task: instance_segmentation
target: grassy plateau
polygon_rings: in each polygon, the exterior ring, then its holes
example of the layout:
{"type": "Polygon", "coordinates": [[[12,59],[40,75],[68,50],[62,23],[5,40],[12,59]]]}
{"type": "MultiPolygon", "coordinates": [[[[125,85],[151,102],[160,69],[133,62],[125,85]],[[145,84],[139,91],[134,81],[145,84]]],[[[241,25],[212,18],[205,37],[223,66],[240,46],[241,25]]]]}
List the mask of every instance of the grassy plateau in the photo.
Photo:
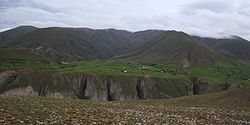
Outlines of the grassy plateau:
{"type": "Polygon", "coordinates": [[[195,76],[195,77],[199,77],[204,79],[222,81],[226,81],[243,84],[248,84],[250,79],[250,66],[244,66],[243,64],[235,63],[218,62],[212,66],[201,67],[197,66],[183,69],[180,65],[174,64],[168,64],[146,63],[140,63],[131,61],[107,60],[82,61],[64,62],[52,62],[47,60],[40,56],[29,54],[26,58],[28,52],[18,50],[21,52],[16,52],[17,50],[13,50],[13,55],[10,54],[8,49],[8,54],[4,54],[5,50],[1,50],[0,59],[0,71],[13,70],[23,69],[44,70],[48,70],[57,72],[62,73],[82,73],[90,75],[101,75],[124,76],[146,76],[153,77],[176,78],[187,78],[195,76]],[[20,53],[17,56],[16,53],[20,53]]]}

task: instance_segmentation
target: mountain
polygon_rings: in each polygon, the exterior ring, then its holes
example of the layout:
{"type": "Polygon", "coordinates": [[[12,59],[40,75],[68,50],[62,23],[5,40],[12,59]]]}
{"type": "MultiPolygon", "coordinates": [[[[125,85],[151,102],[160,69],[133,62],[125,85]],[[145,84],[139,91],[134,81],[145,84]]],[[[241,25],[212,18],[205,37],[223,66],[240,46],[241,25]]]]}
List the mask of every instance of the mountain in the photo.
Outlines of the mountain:
{"type": "Polygon", "coordinates": [[[183,32],[170,31],[166,31],[166,32],[155,38],[149,42],[146,43],[142,45],[128,54],[118,57],[116,58],[120,59],[135,60],[145,62],[166,63],[177,63],[182,64],[183,67],[188,67],[192,65],[208,65],[213,64],[215,60],[221,58],[218,54],[211,49],[203,45],[196,40],[194,39],[190,36],[183,32]]]}
{"type": "Polygon", "coordinates": [[[194,37],[196,39],[209,47],[213,49],[217,52],[225,56],[233,59],[237,59],[241,60],[250,61],[250,42],[242,38],[237,36],[234,36],[231,38],[218,39],[212,38],[194,37]]]}
{"type": "Polygon", "coordinates": [[[13,29],[0,33],[0,47],[3,46],[10,41],[14,40],[23,35],[33,31],[37,29],[36,27],[30,26],[19,26],[21,27],[17,27],[13,29]]]}
{"type": "MultiPolygon", "coordinates": [[[[87,28],[67,28],[51,27],[49,28],[40,28],[32,32],[28,32],[22,35],[20,34],[18,38],[8,40],[4,41],[5,44],[1,47],[10,48],[22,48],[29,49],[47,57],[52,60],[61,61],[68,61],[84,59],[86,60],[101,59],[109,59],[113,57],[124,53],[135,45],[148,41],[161,33],[156,31],[151,30],[138,32],[133,33],[128,31],[112,29],[100,29],[96,30],[87,28]]],[[[19,31],[19,28],[10,30],[0,34],[14,34],[19,31]]]]}
{"type": "Polygon", "coordinates": [[[134,50],[132,49],[137,49],[140,45],[144,44],[150,41],[156,37],[157,37],[166,31],[160,30],[144,30],[146,31],[142,31],[134,32],[130,37],[130,42],[126,45],[128,46],[127,49],[123,49],[125,50],[121,53],[119,54],[123,54],[128,53],[128,52],[134,50]]]}
{"type": "Polygon", "coordinates": [[[37,28],[15,36],[14,32],[21,32],[18,28],[0,33],[9,35],[13,34],[13,38],[4,40],[5,44],[0,49],[0,95],[18,94],[42,96],[63,97],[86,99],[106,100],[110,101],[128,99],[147,99],[172,98],[181,96],[226,90],[232,86],[239,85],[248,85],[250,78],[249,76],[250,72],[249,66],[242,65],[237,61],[231,60],[224,57],[195,38],[183,32],[171,31],[148,30],[137,32],[131,32],[123,30],[108,29],[70,28],[51,27],[47,28],[37,28]],[[187,69],[180,72],[180,66],[187,69]],[[70,61],[57,63],[53,61],[70,61]],[[92,61],[77,61],[79,60],[94,60],[92,61]],[[108,61],[108,59],[118,59],[108,61]]]}
{"type": "Polygon", "coordinates": [[[106,55],[98,49],[98,48],[88,41],[84,40],[78,33],[79,32],[74,32],[73,30],[69,30],[65,28],[42,28],[24,35],[15,40],[8,43],[5,47],[14,48],[21,48],[30,49],[34,51],[43,55],[44,55],[52,60],[60,61],[62,60],[66,61],[67,60],[72,60],[84,58],[86,59],[107,58],[107,55],[106,55]]]}
{"type": "Polygon", "coordinates": [[[88,60],[119,58],[124,58],[136,60],[164,63],[180,63],[187,66],[192,65],[203,65],[212,64],[214,60],[220,56],[213,51],[220,53],[221,55],[235,59],[245,60],[250,61],[250,42],[239,37],[235,37],[232,39],[220,39],[196,37],[196,36],[191,37],[184,33],[180,32],[156,30],[148,30],[136,32],[131,32],[123,30],[109,29],[100,29],[78,28],[62,28],[56,27],[42,28],[38,28],[31,26],[21,26],[16,28],[0,33],[0,47],[5,48],[17,48],[28,49],[45,56],[51,60],[58,61],[88,60]],[[200,44],[201,42],[210,48],[208,48],[200,44]]]}
{"type": "Polygon", "coordinates": [[[112,56],[118,51],[120,46],[128,40],[124,36],[115,34],[119,32],[131,34],[128,32],[122,31],[118,31],[114,32],[113,30],[95,30],[84,28],[74,29],[76,28],[63,28],[53,27],[51,28],[42,28],[24,35],[15,40],[11,41],[3,47],[14,48],[22,48],[31,49],[36,52],[46,56],[52,60],[62,60],[66,61],[82,59],[108,59],[112,56]]]}

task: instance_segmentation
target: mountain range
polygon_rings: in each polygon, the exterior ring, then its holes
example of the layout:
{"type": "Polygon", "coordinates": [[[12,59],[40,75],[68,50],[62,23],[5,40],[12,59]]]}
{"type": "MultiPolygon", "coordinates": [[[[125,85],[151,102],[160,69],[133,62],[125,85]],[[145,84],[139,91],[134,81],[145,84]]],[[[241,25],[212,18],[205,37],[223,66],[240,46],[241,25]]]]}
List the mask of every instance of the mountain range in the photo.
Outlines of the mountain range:
{"type": "Polygon", "coordinates": [[[250,52],[249,41],[239,37],[235,36],[231,38],[220,39],[199,37],[190,35],[184,32],[178,31],[148,30],[136,32],[131,32],[123,30],[110,29],[70,28],[55,27],[39,28],[31,26],[22,26],[6,31],[0,33],[0,95],[6,96],[17,95],[49,96],[56,97],[102,100],[115,101],[113,100],[138,99],[151,99],[172,98],[189,95],[192,95],[222,91],[240,86],[249,85],[249,79],[250,67],[245,64],[249,64],[250,52]]]}
{"type": "Polygon", "coordinates": [[[230,39],[227,38],[223,39],[208,38],[193,36],[187,34],[183,32],[156,30],[148,30],[136,32],[131,32],[123,30],[109,29],[70,28],[51,27],[47,28],[38,28],[31,26],[21,26],[16,28],[6,31],[0,33],[0,47],[3,48],[27,49],[44,56],[50,60],[57,61],[91,60],[95,60],[102,59],[100,60],[115,59],[121,59],[146,62],[167,63],[176,63],[181,64],[185,67],[200,65],[211,65],[217,60],[224,60],[224,57],[247,62],[250,60],[250,42],[237,36],[230,39]]]}

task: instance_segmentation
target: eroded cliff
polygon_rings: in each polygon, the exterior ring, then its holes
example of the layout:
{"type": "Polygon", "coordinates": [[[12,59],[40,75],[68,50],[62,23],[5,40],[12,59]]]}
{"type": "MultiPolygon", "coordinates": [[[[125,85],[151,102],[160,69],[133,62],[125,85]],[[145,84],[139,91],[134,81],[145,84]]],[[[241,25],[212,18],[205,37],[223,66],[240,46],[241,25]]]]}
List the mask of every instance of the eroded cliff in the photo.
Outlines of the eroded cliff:
{"type": "Polygon", "coordinates": [[[23,96],[49,96],[63,98],[76,98],[80,99],[103,100],[111,101],[122,100],[145,99],[165,99],[188,95],[204,93],[214,91],[219,91],[227,89],[230,87],[230,83],[210,83],[198,78],[183,79],[179,78],[167,78],[139,76],[129,76],[95,75],[89,75],[82,73],[60,73],[58,72],[45,70],[37,72],[35,71],[6,71],[1,73],[0,76],[1,80],[0,81],[1,95],[4,96],[22,95],[23,96]]]}

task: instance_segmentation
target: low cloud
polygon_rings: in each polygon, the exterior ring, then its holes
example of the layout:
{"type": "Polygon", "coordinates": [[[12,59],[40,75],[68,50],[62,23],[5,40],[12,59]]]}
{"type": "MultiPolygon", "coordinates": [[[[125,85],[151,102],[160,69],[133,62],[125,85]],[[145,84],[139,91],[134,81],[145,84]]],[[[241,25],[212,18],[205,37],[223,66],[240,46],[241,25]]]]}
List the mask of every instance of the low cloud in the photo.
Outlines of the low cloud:
{"type": "Polygon", "coordinates": [[[0,0],[0,31],[22,25],[31,25],[39,27],[59,26],[64,27],[79,27],[102,28],[113,28],[124,29],[134,31],[149,29],[180,30],[188,33],[194,35],[219,38],[227,36],[226,34],[238,35],[249,40],[250,40],[250,1],[242,0],[195,0],[178,0],[178,2],[174,2],[163,0],[105,0],[76,0],[72,1],[66,0],[24,0],[20,1],[12,0],[0,0]]]}

